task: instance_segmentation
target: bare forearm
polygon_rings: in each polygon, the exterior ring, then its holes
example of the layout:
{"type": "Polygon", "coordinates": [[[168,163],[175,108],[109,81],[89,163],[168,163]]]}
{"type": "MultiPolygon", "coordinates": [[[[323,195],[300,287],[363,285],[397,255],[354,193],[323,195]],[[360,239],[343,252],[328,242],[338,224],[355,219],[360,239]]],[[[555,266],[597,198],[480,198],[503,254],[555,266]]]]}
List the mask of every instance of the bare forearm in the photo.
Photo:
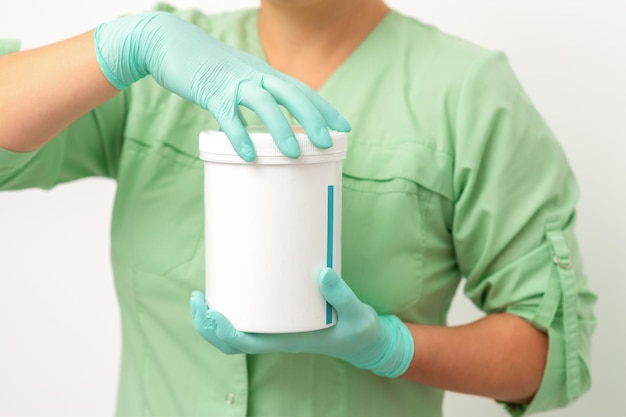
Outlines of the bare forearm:
{"type": "Polygon", "coordinates": [[[451,327],[429,326],[407,323],[415,341],[415,354],[410,367],[403,377],[417,382],[447,390],[483,396],[514,403],[528,403],[537,391],[544,371],[548,348],[548,337],[521,318],[507,314],[493,314],[467,325],[451,327]]]}
{"type": "Polygon", "coordinates": [[[99,67],[96,59],[92,31],[84,34],[47,46],[0,57],[0,143],[0,147],[15,151],[30,151],[41,147],[79,117],[115,95],[118,91],[106,80],[99,67]]]}

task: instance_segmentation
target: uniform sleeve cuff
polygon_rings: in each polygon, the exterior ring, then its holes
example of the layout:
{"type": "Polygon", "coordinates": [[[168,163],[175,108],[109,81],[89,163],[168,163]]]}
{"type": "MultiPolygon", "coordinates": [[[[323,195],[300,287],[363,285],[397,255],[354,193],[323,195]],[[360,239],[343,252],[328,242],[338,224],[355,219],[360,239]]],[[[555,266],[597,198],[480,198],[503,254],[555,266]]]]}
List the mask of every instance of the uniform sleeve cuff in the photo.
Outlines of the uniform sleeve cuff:
{"type": "MultiPolygon", "coordinates": [[[[569,402],[563,388],[566,378],[565,371],[566,367],[565,358],[565,341],[562,334],[558,331],[550,328],[548,332],[549,339],[548,354],[546,365],[540,386],[531,403],[527,405],[513,404],[505,403],[505,408],[512,417],[517,417],[526,416],[530,414],[562,407],[568,404],[569,402]]],[[[528,312],[517,311],[507,311],[507,313],[517,315],[529,321],[528,312]]]]}

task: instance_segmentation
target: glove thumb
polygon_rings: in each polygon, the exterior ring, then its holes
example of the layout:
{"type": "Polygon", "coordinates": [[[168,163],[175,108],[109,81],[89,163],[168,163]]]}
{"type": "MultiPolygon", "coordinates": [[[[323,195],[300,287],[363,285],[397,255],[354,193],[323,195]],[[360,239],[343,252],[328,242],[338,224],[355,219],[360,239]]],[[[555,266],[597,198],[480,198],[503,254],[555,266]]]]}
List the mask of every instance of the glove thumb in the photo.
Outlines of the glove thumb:
{"type": "Polygon", "coordinates": [[[335,308],[339,317],[346,318],[350,316],[359,317],[362,313],[363,304],[340,276],[334,270],[326,268],[320,272],[319,279],[320,290],[325,299],[335,308]]]}

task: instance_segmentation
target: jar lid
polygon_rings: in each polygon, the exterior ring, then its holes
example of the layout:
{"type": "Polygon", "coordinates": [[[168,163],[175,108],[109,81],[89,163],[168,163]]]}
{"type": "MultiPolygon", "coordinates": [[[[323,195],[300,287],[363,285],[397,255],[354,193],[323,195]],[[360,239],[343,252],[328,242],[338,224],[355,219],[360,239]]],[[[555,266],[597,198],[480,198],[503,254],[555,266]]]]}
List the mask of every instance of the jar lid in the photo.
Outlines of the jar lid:
{"type": "Polygon", "coordinates": [[[328,130],[333,143],[333,147],[326,149],[317,148],[311,141],[301,127],[293,127],[295,136],[301,151],[301,156],[295,159],[287,157],[281,152],[266,128],[247,128],[256,152],[256,159],[249,163],[239,157],[224,132],[220,131],[202,131],[199,136],[199,144],[200,158],[205,161],[229,163],[258,164],[294,164],[327,162],[345,159],[347,146],[347,138],[344,132],[328,130]]]}

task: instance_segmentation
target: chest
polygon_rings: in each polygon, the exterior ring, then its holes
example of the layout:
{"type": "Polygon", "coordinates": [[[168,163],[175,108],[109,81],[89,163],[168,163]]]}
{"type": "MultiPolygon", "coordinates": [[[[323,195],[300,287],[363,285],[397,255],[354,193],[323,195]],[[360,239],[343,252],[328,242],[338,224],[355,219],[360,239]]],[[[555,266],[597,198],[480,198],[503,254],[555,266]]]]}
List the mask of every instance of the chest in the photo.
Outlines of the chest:
{"type": "MultiPolygon", "coordinates": [[[[420,129],[408,129],[412,121],[406,120],[402,131],[381,131],[363,114],[368,106],[361,106],[361,121],[348,138],[348,157],[343,166],[342,237],[342,276],[362,300],[383,313],[402,312],[416,307],[425,294],[433,294],[440,286],[445,272],[453,270],[454,256],[447,231],[449,216],[445,209],[446,171],[450,166],[451,160],[431,151],[419,141],[420,129]]],[[[197,140],[199,131],[218,127],[206,113],[175,98],[168,98],[165,105],[148,108],[143,106],[133,109],[128,120],[112,225],[112,247],[113,261],[160,276],[164,280],[180,281],[181,288],[204,289],[204,271],[203,164],[198,157],[197,140]]],[[[447,290],[446,296],[436,300],[430,299],[433,311],[438,309],[449,295],[447,290]]],[[[159,285],[156,281],[135,283],[138,288],[159,285]]]]}

